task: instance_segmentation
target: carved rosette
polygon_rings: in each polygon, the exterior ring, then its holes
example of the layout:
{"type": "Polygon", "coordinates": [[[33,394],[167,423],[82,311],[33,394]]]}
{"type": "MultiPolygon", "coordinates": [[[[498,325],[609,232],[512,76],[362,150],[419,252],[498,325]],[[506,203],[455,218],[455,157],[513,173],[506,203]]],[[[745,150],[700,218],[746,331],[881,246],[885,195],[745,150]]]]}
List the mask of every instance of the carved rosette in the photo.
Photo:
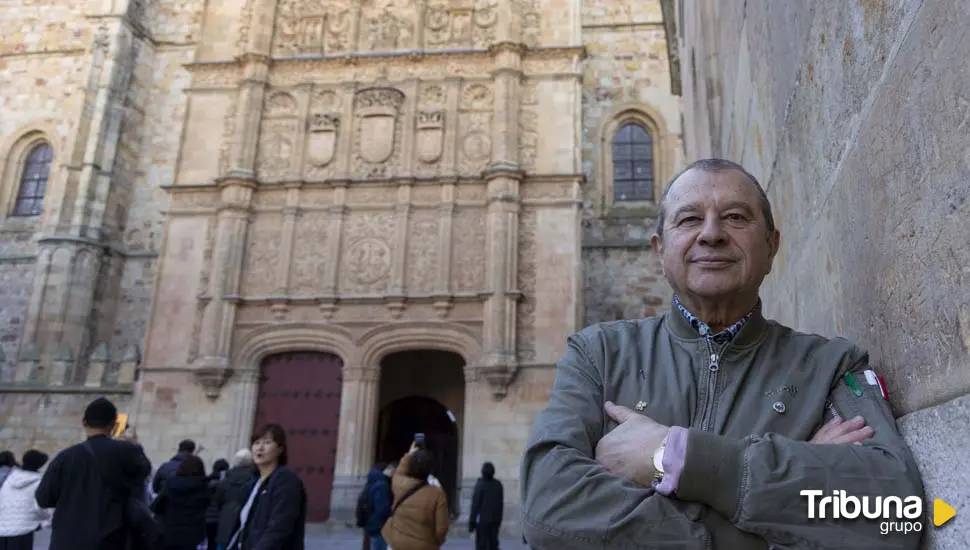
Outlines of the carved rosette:
{"type": "Polygon", "coordinates": [[[405,97],[401,91],[393,88],[372,88],[358,92],[355,103],[356,134],[355,167],[357,173],[369,176],[387,176],[387,164],[395,153],[396,145],[399,141],[397,120],[405,97]]]}

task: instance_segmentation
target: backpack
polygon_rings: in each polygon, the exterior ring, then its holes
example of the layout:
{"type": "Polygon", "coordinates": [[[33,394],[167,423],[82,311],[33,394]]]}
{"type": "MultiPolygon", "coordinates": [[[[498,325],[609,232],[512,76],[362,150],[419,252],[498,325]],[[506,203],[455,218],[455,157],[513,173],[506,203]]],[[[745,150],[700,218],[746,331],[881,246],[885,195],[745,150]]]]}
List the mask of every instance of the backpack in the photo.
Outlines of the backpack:
{"type": "Polygon", "coordinates": [[[371,484],[367,483],[358,496],[356,507],[356,526],[362,528],[366,525],[367,521],[373,513],[373,508],[371,496],[370,497],[371,484]]]}

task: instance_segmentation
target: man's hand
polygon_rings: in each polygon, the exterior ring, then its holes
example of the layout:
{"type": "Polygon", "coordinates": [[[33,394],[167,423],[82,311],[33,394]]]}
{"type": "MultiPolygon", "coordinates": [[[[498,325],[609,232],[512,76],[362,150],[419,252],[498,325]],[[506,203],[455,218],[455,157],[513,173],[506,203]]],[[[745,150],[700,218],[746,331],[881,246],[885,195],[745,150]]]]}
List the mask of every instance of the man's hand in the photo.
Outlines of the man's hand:
{"type": "Polygon", "coordinates": [[[865,425],[865,421],[860,415],[847,421],[836,415],[833,419],[823,425],[813,436],[809,442],[819,444],[852,444],[861,445],[864,440],[871,438],[874,434],[874,430],[870,427],[865,425]]]}
{"type": "Polygon", "coordinates": [[[648,487],[652,484],[654,471],[653,462],[653,455],[668,433],[669,428],[660,424],[646,416],[638,414],[626,407],[607,402],[604,407],[606,413],[620,425],[600,439],[595,450],[595,459],[612,473],[648,487]]]}

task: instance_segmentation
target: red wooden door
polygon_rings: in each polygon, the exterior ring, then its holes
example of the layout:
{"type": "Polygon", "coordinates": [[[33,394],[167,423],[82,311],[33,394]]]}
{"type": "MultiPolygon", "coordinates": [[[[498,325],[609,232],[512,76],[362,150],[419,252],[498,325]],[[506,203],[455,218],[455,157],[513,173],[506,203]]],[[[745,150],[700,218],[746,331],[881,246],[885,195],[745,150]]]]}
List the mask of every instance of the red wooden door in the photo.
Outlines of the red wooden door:
{"type": "Polygon", "coordinates": [[[294,352],[269,357],[263,363],[254,430],[267,423],[278,423],[286,429],[289,465],[303,480],[307,493],[307,522],[323,522],[329,518],[331,492],[335,470],[342,378],[342,361],[338,356],[324,353],[294,352]]]}

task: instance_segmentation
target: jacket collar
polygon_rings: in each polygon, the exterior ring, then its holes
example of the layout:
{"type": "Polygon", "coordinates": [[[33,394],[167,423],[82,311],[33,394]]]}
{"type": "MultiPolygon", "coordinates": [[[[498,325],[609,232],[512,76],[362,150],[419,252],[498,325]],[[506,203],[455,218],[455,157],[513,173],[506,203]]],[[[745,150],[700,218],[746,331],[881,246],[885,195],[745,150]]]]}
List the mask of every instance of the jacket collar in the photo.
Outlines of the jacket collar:
{"type": "MultiPolygon", "coordinates": [[[[762,313],[762,303],[759,299],[746,321],[738,333],[731,341],[731,347],[746,347],[760,341],[761,337],[765,330],[767,323],[762,313]]],[[[678,309],[675,300],[671,300],[670,308],[666,314],[668,330],[676,337],[689,340],[704,340],[705,336],[701,335],[698,331],[678,309]]]]}

